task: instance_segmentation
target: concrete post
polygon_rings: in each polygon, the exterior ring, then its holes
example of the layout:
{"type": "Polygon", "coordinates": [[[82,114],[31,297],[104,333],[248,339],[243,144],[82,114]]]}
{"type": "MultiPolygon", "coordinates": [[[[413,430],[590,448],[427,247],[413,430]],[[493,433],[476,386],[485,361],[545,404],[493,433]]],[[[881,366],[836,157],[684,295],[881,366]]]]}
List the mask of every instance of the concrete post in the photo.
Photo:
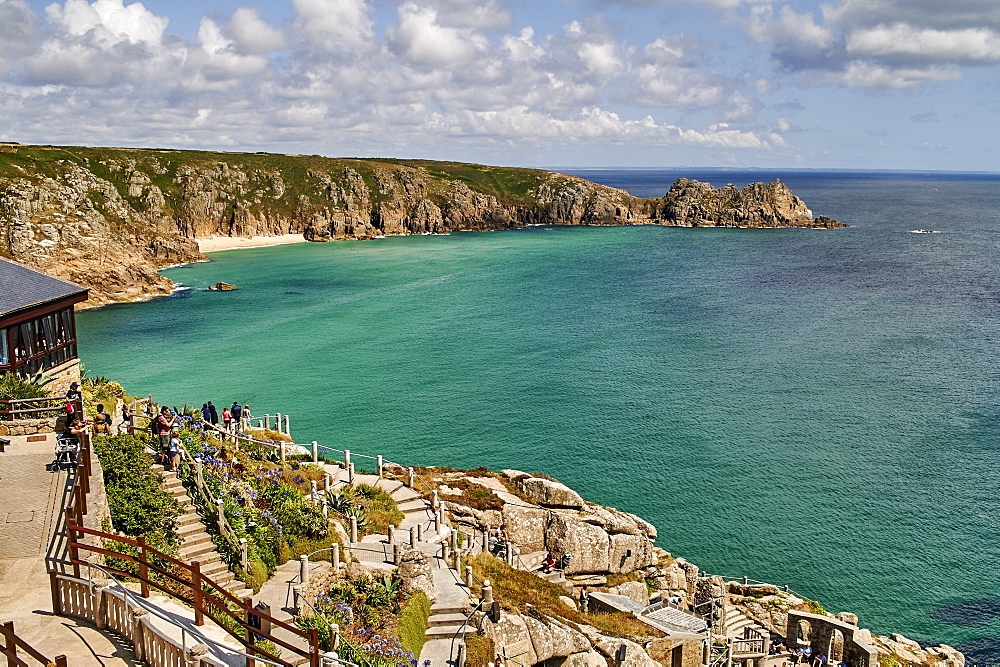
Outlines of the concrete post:
{"type": "Polygon", "coordinates": [[[353,544],[358,542],[358,531],[357,518],[354,516],[350,516],[350,535],[351,543],[353,544]]]}
{"type": "Polygon", "coordinates": [[[458,654],[456,662],[457,667],[465,667],[466,661],[466,647],[464,641],[457,646],[458,654]]]}
{"type": "Polygon", "coordinates": [[[445,521],[444,511],[443,507],[439,507],[438,512],[438,522],[439,530],[443,530],[446,526],[445,521]]]}
{"type": "Polygon", "coordinates": [[[471,590],[473,586],[474,581],[473,568],[471,565],[465,565],[465,583],[468,589],[471,590]]]}
{"type": "Polygon", "coordinates": [[[409,530],[409,544],[412,548],[416,546],[416,527],[412,526],[409,530]]]}
{"type": "Polygon", "coordinates": [[[310,563],[308,555],[302,555],[300,558],[300,581],[303,587],[304,588],[308,587],[310,575],[310,563]]]}
{"type": "Polygon", "coordinates": [[[245,572],[249,572],[248,545],[248,541],[246,537],[239,538],[241,566],[245,572]]]}
{"type": "Polygon", "coordinates": [[[270,414],[265,414],[263,417],[263,421],[264,429],[266,430],[270,430],[270,414]]]}
{"type": "Polygon", "coordinates": [[[458,535],[459,531],[458,531],[457,527],[452,530],[451,537],[451,550],[457,552],[458,548],[459,548],[458,543],[458,535]]]}
{"type": "Polygon", "coordinates": [[[438,493],[436,489],[433,492],[432,501],[431,505],[433,510],[437,511],[439,507],[440,503],[438,493]]]}
{"type": "Polygon", "coordinates": [[[224,534],[225,526],[224,503],[223,499],[219,498],[216,502],[217,508],[217,521],[220,534],[224,534]]]}
{"type": "Polygon", "coordinates": [[[410,488],[414,488],[414,470],[411,466],[408,469],[408,482],[407,486],[410,488]]]}
{"type": "Polygon", "coordinates": [[[344,467],[347,468],[350,466],[351,460],[351,455],[350,450],[345,450],[344,453],[344,467]]]}
{"type": "Polygon", "coordinates": [[[349,485],[353,486],[355,482],[355,470],[354,463],[350,463],[348,467],[348,481],[349,485]]]}
{"type": "Polygon", "coordinates": [[[279,443],[280,455],[280,459],[282,463],[286,463],[286,446],[284,442],[279,443]]]}
{"type": "Polygon", "coordinates": [[[417,542],[419,542],[423,541],[423,539],[422,532],[423,534],[422,524],[417,524],[416,529],[416,536],[417,542]]]}
{"type": "Polygon", "coordinates": [[[136,658],[141,661],[145,659],[145,647],[144,636],[145,626],[143,619],[148,613],[146,609],[131,609],[131,616],[133,621],[132,634],[132,641],[136,658]]]}
{"type": "Polygon", "coordinates": [[[275,418],[275,428],[274,430],[280,433],[281,431],[281,427],[282,417],[281,413],[276,413],[275,418]]]}
{"type": "Polygon", "coordinates": [[[441,528],[440,521],[440,516],[439,512],[435,512],[433,515],[434,530],[435,534],[439,533],[441,528]]]}
{"type": "Polygon", "coordinates": [[[484,609],[493,604],[493,589],[490,581],[488,579],[484,581],[481,595],[482,605],[484,609]]]}
{"type": "Polygon", "coordinates": [[[292,587],[293,597],[293,606],[296,616],[301,615],[304,610],[302,606],[303,590],[300,584],[292,587]]]}
{"type": "Polygon", "coordinates": [[[284,434],[289,437],[291,437],[290,430],[289,415],[286,414],[284,418],[284,427],[285,429],[284,434]]]}
{"type": "Polygon", "coordinates": [[[314,505],[318,503],[319,501],[318,484],[318,480],[311,480],[310,485],[311,489],[310,498],[311,504],[314,505]]]}
{"type": "Polygon", "coordinates": [[[209,649],[207,645],[203,644],[197,644],[187,649],[184,659],[185,659],[185,664],[191,667],[200,667],[203,663],[203,659],[209,654],[209,649]]]}
{"type": "Polygon", "coordinates": [[[318,442],[313,440],[311,444],[312,452],[312,463],[318,463],[318,442]]]}
{"type": "Polygon", "coordinates": [[[703,648],[702,663],[703,667],[709,667],[711,659],[710,652],[710,641],[707,639],[703,641],[703,648]]]}
{"type": "Polygon", "coordinates": [[[377,462],[378,476],[380,479],[383,478],[384,472],[383,459],[383,455],[377,455],[377,462]]]}
{"type": "Polygon", "coordinates": [[[340,546],[335,544],[332,549],[332,557],[331,561],[334,572],[335,573],[339,572],[340,566],[340,546]]]}
{"type": "Polygon", "coordinates": [[[332,484],[332,475],[328,472],[324,472],[324,491],[330,491],[332,484]]]}

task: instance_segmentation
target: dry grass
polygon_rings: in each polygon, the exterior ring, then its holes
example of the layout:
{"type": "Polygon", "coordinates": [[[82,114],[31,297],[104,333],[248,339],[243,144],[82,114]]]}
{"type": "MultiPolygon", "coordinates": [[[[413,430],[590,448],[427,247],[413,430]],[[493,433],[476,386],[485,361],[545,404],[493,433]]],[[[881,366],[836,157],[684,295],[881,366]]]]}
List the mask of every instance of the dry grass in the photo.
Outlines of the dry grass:
{"type": "MultiPolygon", "coordinates": [[[[631,615],[624,613],[602,614],[581,612],[569,607],[560,597],[567,594],[562,588],[531,573],[511,568],[504,562],[488,554],[479,553],[471,561],[474,574],[480,581],[489,580],[494,590],[494,596],[506,611],[521,614],[536,611],[549,616],[560,618],[573,624],[583,624],[593,626],[603,633],[612,636],[654,638],[664,635],[631,615]]],[[[474,588],[477,594],[482,593],[478,583],[474,588]]]]}

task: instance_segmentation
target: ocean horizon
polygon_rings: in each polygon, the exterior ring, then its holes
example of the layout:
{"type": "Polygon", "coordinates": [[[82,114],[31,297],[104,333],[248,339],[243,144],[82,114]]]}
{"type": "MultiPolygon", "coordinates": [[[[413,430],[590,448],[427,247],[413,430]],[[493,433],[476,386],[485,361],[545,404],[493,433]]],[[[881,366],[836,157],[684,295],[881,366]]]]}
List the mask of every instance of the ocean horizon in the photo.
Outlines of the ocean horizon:
{"type": "Polygon", "coordinates": [[[1000,174],[760,169],[559,169],[645,197],[660,197],[679,176],[739,186],[780,177],[814,212],[852,225],[844,229],[692,229],[653,226],[579,227],[546,225],[514,230],[242,249],[212,254],[209,261],[163,271],[187,289],[148,303],[120,304],[77,313],[81,355],[89,373],[118,379],[129,392],[172,404],[251,403],[254,413],[290,413],[294,438],[410,464],[521,469],[553,475],[592,501],[636,513],[659,527],[658,545],[712,573],[770,581],[820,601],[829,611],[858,613],[862,627],[960,647],[973,663],[1000,659],[999,499],[1000,364],[995,354],[1000,293],[1000,174]],[[204,291],[219,280],[236,284],[236,292],[204,291]]]}

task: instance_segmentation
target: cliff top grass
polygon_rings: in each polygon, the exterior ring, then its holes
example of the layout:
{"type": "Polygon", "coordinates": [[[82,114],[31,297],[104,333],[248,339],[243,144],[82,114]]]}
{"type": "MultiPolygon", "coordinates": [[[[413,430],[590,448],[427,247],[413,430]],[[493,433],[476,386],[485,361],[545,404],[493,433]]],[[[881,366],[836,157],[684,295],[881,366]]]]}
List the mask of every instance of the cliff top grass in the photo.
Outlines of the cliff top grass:
{"type": "Polygon", "coordinates": [[[440,198],[454,181],[460,181],[477,191],[510,203],[530,203],[532,190],[549,178],[551,173],[543,170],[412,159],[375,158],[334,158],[315,155],[287,155],[262,152],[239,153],[185,150],[6,144],[0,144],[0,178],[25,178],[31,181],[59,176],[69,164],[81,167],[112,183],[121,195],[140,210],[145,206],[139,198],[128,196],[128,171],[117,166],[133,165],[161,189],[169,205],[181,192],[176,176],[184,167],[207,171],[223,166],[247,175],[250,179],[241,183],[247,192],[264,191],[267,207],[287,212],[297,206],[301,195],[313,195],[322,188],[321,174],[340,181],[345,168],[358,172],[378,201],[380,191],[375,176],[377,171],[417,170],[426,177],[431,198],[440,198]],[[272,173],[280,175],[285,189],[280,195],[269,197],[272,173]]]}

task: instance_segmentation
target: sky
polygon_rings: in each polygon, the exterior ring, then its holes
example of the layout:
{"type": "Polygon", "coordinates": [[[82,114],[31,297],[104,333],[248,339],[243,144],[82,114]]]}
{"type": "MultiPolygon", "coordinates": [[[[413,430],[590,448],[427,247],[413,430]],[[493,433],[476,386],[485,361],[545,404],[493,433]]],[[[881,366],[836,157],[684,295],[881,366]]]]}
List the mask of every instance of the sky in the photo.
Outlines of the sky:
{"type": "Polygon", "coordinates": [[[36,144],[155,147],[367,157],[425,158],[513,166],[557,167],[742,167],[999,171],[1000,65],[1000,0],[327,0],[62,0],[0,0],[0,140],[36,144]]]}

